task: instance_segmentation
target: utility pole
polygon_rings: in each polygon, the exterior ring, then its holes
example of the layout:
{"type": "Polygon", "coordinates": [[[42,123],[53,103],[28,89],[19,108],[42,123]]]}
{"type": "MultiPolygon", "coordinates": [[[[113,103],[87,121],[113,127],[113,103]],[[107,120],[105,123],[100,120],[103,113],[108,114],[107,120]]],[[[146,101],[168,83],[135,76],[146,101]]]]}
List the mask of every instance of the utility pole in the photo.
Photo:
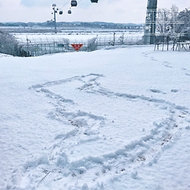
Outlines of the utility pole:
{"type": "Polygon", "coordinates": [[[156,23],[157,6],[157,0],[148,0],[147,7],[146,19],[145,23],[144,34],[144,44],[154,44],[155,40],[156,23]]]}

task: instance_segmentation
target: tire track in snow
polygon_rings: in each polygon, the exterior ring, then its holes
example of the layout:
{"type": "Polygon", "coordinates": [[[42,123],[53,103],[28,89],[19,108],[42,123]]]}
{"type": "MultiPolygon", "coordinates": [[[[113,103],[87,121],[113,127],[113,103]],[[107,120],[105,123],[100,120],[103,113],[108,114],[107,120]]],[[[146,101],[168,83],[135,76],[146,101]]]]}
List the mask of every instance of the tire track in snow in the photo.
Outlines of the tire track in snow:
{"type": "Polygon", "coordinates": [[[98,80],[104,75],[94,74],[90,74],[85,76],[77,76],[67,79],[49,82],[32,86],[30,89],[33,89],[37,92],[45,95],[55,107],[55,111],[50,113],[52,119],[62,118],[60,120],[75,128],[65,134],[60,134],[55,137],[55,143],[52,147],[49,154],[39,159],[25,164],[25,177],[30,180],[30,185],[33,184],[37,188],[45,183],[45,180],[58,181],[66,185],[68,180],[76,179],[78,185],[82,187],[84,183],[84,179],[92,179],[92,186],[96,186],[114,178],[117,175],[127,174],[133,178],[138,178],[138,168],[143,164],[150,166],[155,163],[163,151],[171,146],[173,142],[177,139],[180,129],[179,125],[185,121],[187,121],[186,117],[189,117],[189,108],[170,102],[160,99],[156,99],[151,97],[113,92],[102,87],[98,80]],[[82,111],[77,111],[72,108],[76,106],[76,104],[72,99],[68,99],[49,90],[48,87],[72,82],[77,80],[82,83],[78,88],[78,92],[82,91],[108,97],[109,98],[118,98],[141,101],[145,101],[154,104],[167,105],[167,109],[170,116],[164,119],[159,123],[153,123],[154,127],[150,132],[143,137],[129,143],[115,151],[99,156],[90,156],[74,161],[69,161],[65,150],[71,149],[76,146],[83,143],[87,143],[90,141],[95,141],[101,137],[98,133],[99,128],[104,127],[106,120],[104,117],[82,111]]]}

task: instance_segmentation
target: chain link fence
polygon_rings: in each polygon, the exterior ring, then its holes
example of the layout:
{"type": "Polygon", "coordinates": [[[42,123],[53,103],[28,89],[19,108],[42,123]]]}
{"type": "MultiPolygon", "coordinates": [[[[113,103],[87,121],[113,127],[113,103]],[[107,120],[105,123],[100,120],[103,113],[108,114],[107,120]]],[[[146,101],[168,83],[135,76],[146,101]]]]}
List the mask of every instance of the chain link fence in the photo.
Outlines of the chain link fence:
{"type": "Polygon", "coordinates": [[[113,33],[107,34],[98,34],[93,36],[88,36],[84,39],[79,40],[80,36],[78,34],[77,39],[76,41],[75,37],[77,37],[73,35],[71,39],[62,37],[56,38],[56,36],[49,35],[44,38],[36,37],[33,38],[32,35],[30,37],[26,37],[26,39],[21,39],[17,38],[18,44],[17,43],[17,48],[11,50],[10,54],[16,56],[26,57],[33,56],[39,56],[47,54],[52,54],[64,52],[71,52],[76,51],[73,47],[73,44],[82,44],[82,47],[78,50],[77,51],[93,51],[99,49],[101,49],[113,46],[133,45],[143,44],[142,36],[142,32],[137,35],[133,34],[118,33],[114,32],[113,33]],[[89,38],[91,39],[86,39],[89,38]]]}

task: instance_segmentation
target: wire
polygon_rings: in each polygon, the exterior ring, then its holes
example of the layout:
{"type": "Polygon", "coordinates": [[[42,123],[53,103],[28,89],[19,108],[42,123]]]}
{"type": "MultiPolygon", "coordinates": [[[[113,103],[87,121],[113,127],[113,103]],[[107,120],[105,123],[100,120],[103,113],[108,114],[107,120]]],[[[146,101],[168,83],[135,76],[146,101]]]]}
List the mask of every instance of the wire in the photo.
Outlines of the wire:
{"type": "Polygon", "coordinates": [[[77,3],[79,3],[83,0],[79,0],[79,2],[77,3]]]}
{"type": "Polygon", "coordinates": [[[68,0],[61,8],[61,9],[67,5],[70,1],[71,0],[68,0]]]}

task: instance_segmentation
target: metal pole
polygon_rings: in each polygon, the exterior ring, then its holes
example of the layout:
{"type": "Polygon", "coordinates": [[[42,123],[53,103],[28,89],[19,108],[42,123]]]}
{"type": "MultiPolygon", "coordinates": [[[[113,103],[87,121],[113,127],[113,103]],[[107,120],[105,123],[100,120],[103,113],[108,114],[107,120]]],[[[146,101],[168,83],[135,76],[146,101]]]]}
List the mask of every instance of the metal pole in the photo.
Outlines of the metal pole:
{"type": "Polygon", "coordinates": [[[57,33],[56,19],[56,15],[57,11],[56,8],[56,4],[54,4],[52,5],[53,9],[53,13],[54,17],[53,20],[55,29],[55,33],[57,33]]]}
{"type": "Polygon", "coordinates": [[[54,21],[55,29],[55,33],[57,33],[56,18],[56,11],[54,9],[54,21]]]}

